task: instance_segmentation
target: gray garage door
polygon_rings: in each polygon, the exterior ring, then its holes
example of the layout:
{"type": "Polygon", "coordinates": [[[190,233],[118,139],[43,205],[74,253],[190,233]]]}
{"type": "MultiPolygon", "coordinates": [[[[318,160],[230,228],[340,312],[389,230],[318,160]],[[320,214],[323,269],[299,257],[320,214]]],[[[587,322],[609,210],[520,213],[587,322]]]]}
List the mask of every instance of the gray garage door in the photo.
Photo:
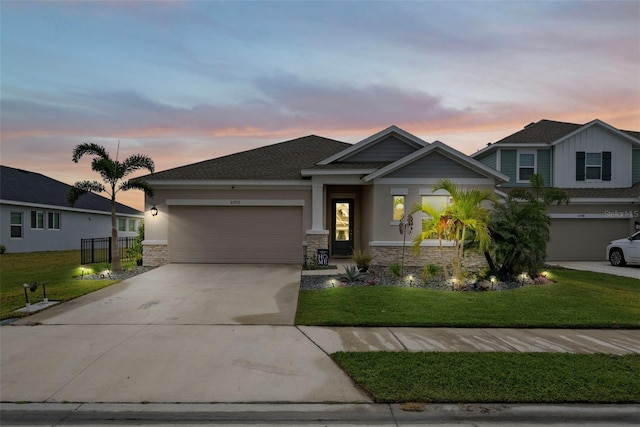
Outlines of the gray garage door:
{"type": "Polygon", "coordinates": [[[302,207],[218,207],[183,206],[170,206],[170,221],[169,249],[171,262],[199,263],[302,263],[302,207]]]}
{"type": "Polygon", "coordinates": [[[551,238],[547,250],[547,259],[551,261],[589,261],[606,260],[605,255],[606,247],[609,241],[630,235],[628,219],[564,219],[552,218],[551,223],[551,238]]]}

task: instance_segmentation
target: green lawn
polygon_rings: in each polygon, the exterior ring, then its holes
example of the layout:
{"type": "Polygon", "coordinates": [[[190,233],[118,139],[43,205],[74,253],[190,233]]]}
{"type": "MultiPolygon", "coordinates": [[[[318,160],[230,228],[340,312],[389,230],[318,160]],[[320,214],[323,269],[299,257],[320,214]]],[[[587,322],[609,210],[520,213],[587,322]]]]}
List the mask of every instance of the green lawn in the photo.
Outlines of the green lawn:
{"type": "MultiPolygon", "coordinates": [[[[73,278],[82,274],[82,267],[80,263],[80,251],[65,251],[5,254],[0,255],[0,319],[25,316],[28,314],[13,312],[25,306],[23,283],[46,282],[47,297],[53,301],[67,301],[118,282],[114,280],[77,280],[73,278]]],[[[83,267],[85,274],[92,274],[108,268],[108,264],[95,264],[83,267]]],[[[37,302],[42,300],[42,290],[40,286],[34,293],[28,291],[30,302],[37,302]]]]}
{"type": "Polygon", "coordinates": [[[352,353],[338,352],[331,356],[376,402],[428,402],[561,403],[640,403],[640,355],[618,356],[599,354],[537,353],[419,353],[397,352],[352,353]]]}
{"type": "Polygon", "coordinates": [[[507,291],[483,292],[461,292],[441,291],[417,288],[381,287],[347,287],[304,291],[300,292],[296,323],[302,325],[359,326],[410,326],[509,327],[634,328],[640,327],[640,280],[603,274],[568,270],[551,270],[550,276],[554,284],[530,286],[507,291]]]}

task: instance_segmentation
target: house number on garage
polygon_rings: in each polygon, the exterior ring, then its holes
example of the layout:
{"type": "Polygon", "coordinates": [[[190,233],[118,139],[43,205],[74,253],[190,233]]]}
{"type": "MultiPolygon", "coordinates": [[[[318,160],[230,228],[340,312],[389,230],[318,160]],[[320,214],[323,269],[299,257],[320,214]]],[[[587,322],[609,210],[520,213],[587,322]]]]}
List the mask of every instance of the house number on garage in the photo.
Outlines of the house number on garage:
{"type": "Polygon", "coordinates": [[[230,203],[230,205],[240,205],[241,203],[241,201],[239,200],[231,200],[230,203]]]}

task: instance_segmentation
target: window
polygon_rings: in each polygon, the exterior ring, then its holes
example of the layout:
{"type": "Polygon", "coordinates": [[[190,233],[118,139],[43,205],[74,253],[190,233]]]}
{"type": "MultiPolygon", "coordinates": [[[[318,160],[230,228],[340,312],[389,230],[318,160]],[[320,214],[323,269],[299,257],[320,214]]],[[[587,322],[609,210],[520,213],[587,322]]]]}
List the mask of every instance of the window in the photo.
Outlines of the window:
{"type": "Polygon", "coordinates": [[[518,158],[518,182],[529,182],[530,177],[535,173],[535,153],[519,153],[518,158]]]}
{"type": "Polygon", "coordinates": [[[129,223],[128,227],[129,231],[136,231],[136,220],[134,219],[129,219],[128,222],[129,223]]]}
{"type": "Polygon", "coordinates": [[[10,219],[10,234],[11,238],[23,238],[23,233],[22,229],[23,225],[23,216],[22,212],[11,212],[10,219]]]}
{"type": "Polygon", "coordinates": [[[587,180],[600,180],[601,178],[602,158],[601,153],[586,153],[585,168],[585,176],[587,180]]]}
{"type": "Polygon", "coordinates": [[[60,212],[48,212],[47,217],[47,228],[53,230],[60,230],[60,212]]]}
{"type": "Polygon", "coordinates": [[[611,152],[576,152],[576,181],[583,181],[587,180],[591,181],[599,181],[597,180],[607,181],[611,181],[611,152]]]}
{"type": "Polygon", "coordinates": [[[31,211],[31,228],[34,229],[44,229],[44,212],[40,211],[31,211]]]}
{"type": "MultiPolygon", "coordinates": [[[[438,213],[443,211],[446,206],[450,204],[451,197],[448,195],[430,195],[428,196],[421,196],[421,202],[423,206],[431,207],[429,208],[438,213]]],[[[423,209],[422,224],[422,231],[425,231],[430,228],[429,223],[432,218],[432,216],[427,213],[423,209]]],[[[432,238],[436,238],[435,234],[432,238]]]]}
{"type": "Polygon", "coordinates": [[[125,230],[126,232],[126,227],[127,223],[125,218],[118,218],[118,231],[124,232],[125,230]]]}
{"type": "Polygon", "coordinates": [[[405,195],[393,195],[393,221],[401,221],[405,214],[405,195]]]}

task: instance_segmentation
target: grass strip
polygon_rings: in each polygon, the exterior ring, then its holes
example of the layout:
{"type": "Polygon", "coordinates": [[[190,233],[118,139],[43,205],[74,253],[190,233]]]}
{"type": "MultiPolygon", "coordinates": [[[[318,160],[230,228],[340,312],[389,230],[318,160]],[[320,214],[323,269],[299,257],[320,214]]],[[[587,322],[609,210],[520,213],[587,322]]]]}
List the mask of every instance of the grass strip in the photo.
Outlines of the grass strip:
{"type": "MultiPolygon", "coordinates": [[[[83,269],[85,275],[93,274],[109,268],[109,264],[93,264],[89,266],[80,266],[80,250],[60,251],[7,254],[0,255],[0,319],[26,316],[30,313],[19,313],[14,311],[25,306],[23,283],[46,282],[47,297],[52,301],[64,302],[92,292],[118,282],[114,280],[78,280],[74,278],[82,275],[83,269]]],[[[28,291],[30,302],[34,303],[42,300],[42,290],[40,286],[34,293],[28,291]]]]}
{"type": "Polygon", "coordinates": [[[300,292],[296,323],[302,325],[347,326],[504,327],[593,328],[640,328],[640,280],[598,273],[567,270],[551,270],[550,277],[555,283],[544,285],[534,285],[506,291],[492,292],[457,292],[426,289],[376,286],[372,287],[342,287],[300,292]]]}
{"type": "Polygon", "coordinates": [[[360,387],[378,403],[420,402],[431,403],[460,403],[464,402],[491,403],[640,403],[640,354],[619,356],[600,354],[538,353],[465,353],[353,352],[339,352],[332,355],[334,359],[360,387]]]}

